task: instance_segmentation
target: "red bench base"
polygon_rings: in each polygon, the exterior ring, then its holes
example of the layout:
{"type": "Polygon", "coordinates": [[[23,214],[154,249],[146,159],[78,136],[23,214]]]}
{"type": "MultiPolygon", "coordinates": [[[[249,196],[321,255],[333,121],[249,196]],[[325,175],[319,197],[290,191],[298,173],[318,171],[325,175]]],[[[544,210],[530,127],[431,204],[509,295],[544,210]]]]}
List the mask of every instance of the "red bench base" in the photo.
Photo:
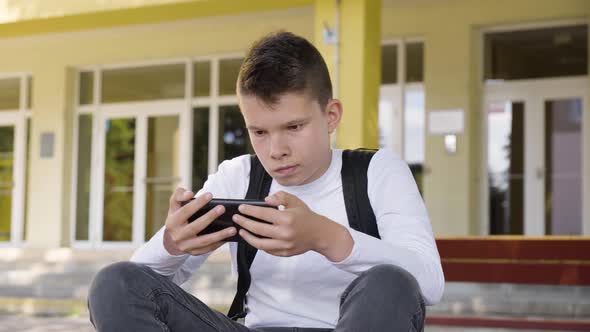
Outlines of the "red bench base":
{"type": "Polygon", "coordinates": [[[572,331],[590,331],[590,320],[570,320],[517,318],[511,317],[474,317],[458,316],[428,315],[427,313],[426,322],[427,325],[447,326],[466,327],[481,327],[498,328],[521,329],[555,330],[572,331]]]}

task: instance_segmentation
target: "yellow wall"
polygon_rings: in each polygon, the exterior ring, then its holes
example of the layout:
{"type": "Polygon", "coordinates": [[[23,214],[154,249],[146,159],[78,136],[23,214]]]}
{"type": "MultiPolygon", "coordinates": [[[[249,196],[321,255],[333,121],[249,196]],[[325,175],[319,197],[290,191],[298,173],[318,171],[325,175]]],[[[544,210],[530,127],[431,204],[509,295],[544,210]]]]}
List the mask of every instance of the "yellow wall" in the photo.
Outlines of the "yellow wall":
{"type": "Polygon", "coordinates": [[[336,147],[341,148],[378,148],[378,141],[377,110],[380,81],[380,26],[379,15],[381,8],[379,0],[368,0],[342,1],[337,12],[334,0],[317,0],[314,13],[315,27],[315,43],[328,64],[333,84],[334,96],[342,101],[344,114],[337,131],[336,147]],[[332,29],[336,29],[336,16],[339,16],[339,36],[338,45],[332,44],[328,45],[324,43],[323,32],[326,24],[332,29]]]}
{"type": "MultiPolygon", "coordinates": [[[[157,13],[152,7],[139,11],[124,9],[110,13],[91,13],[70,17],[0,25],[0,73],[29,72],[33,75],[33,112],[31,152],[31,176],[28,233],[31,246],[51,247],[66,245],[69,238],[69,220],[72,111],[73,78],[74,68],[87,65],[122,63],[227,53],[242,52],[256,39],[265,33],[282,27],[316,41],[332,70],[332,50],[321,45],[318,31],[323,22],[314,17],[314,10],[330,11],[332,6],[328,0],[257,1],[203,0],[170,5],[171,12],[157,13]],[[51,159],[39,159],[40,134],[47,131],[56,132],[56,156],[51,159]],[[204,15],[225,14],[233,10],[244,14],[187,19],[204,15]],[[274,7],[294,5],[310,4],[298,9],[270,10],[274,7]],[[200,2],[208,10],[198,10],[200,2]],[[192,12],[184,14],[185,8],[191,8],[192,12]],[[137,26],[131,23],[150,23],[137,26]]],[[[423,37],[425,44],[425,86],[427,111],[451,108],[465,108],[467,124],[465,132],[458,137],[458,153],[452,157],[443,152],[442,136],[426,136],[426,167],[432,171],[424,177],[425,197],[436,235],[480,234],[480,178],[479,169],[481,161],[480,109],[481,27],[577,19],[589,20],[590,0],[385,0],[381,16],[382,39],[406,37],[423,37]]],[[[356,116],[366,111],[345,106],[347,115],[356,116]]],[[[590,167],[590,158],[587,153],[585,168],[590,167]]],[[[590,179],[586,179],[586,189],[590,193],[590,179]]],[[[585,205],[590,207],[590,197],[585,197],[585,205]]],[[[341,80],[351,79],[342,75],[341,80]]],[[[363,119],[365,127],[370,123],[363,119]]]]}
{"type": "MultiPolygon", "coordinates": [[[[0,37],[12,37],[61,32],[84,30],[141,24],[152,24],[191,19],[229,15],[234,15],[292,8],[309,6],[313,5],[313,0],[284,0],[280,1],[272,0],[195,0],[195,1],[137,7],[108,10],[90,11],[75,15],[57,16],[41,19],[23,20],[8,24],[0,25],[0,37]]],[[[71,10],[76,10],[76,6],[72,6],[71,10]]]]}
{"type": "MultiPolygon", "coordinates": [[[[480,30],[485,27],[516,24],[549,22],[559,20],[582,19],[587,21],[590,14],[590,0],[451,0],[447,1],[425,0],[421,1],[385,1],[385,7],[382,13],[382,35],[384,39],[406,37],[423,37],[425,44],[425,73],[424,80],[427,112],[432,110],[461,108],[466,111],[466,131],[458,137],[458,154],[450,156],[444,152],[442,136],[426,136],[426,166],[432,171],[424,176],[424,194],[435,233],[439,235],[480,234],[480,178],[479,169],[481,161],[480,106],[480,68],[482,68],[480,48],[480,30]]],[[[586,206],[590,202],[586,197],[586,206]]]]}
{"type": "Polygon", "coordinates": [[[98,11],[102,11],[135,7],[148,6],[184,2],[190,2],[195,0],[82,0],[49,0],[0,0],[0,23],[13,22],[19,21],[78,14],[98,11]]]}
{"type": "Polygon", "coordinates": [[[180,21],[165,23],[42,35],[27,37],[0,39],[1,54],[0,73],[19,72],[31,72],[33,79],[33,113],[30,170],[31,190],[29,196],[27,233],[30,245],[36,247],[55,247],[67,244],[69,237],[69,218],[71,159],[71,144],[72,126],[70,122],[73,115],[71,109],[73,78],[70,72],[76,67],[88,65],[119,63],[134,63],[140,61],[176,58],[187,58],[192,56],[244,52],[254,40],[267,33],[281,28],[289,30],[313,40],[313,11],[311,7],[304,8],[180,21]],[[51,159],[39,159],[40,134],[47,131],[56,133],[55,156],[51,159]]]}

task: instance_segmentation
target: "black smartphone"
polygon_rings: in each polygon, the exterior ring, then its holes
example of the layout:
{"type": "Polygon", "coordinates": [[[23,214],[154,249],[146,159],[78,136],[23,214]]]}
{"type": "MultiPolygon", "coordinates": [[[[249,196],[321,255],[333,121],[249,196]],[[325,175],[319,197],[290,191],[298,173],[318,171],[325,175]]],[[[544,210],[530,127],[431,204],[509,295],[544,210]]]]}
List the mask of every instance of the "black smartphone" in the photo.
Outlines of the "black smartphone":
{"type": "MultiPolygon", "coordinates": [[[[238,209],[241,204],[245,204],[263,207],[274,208],[276,209],[276,207],[268,205],[265,201],[241,199],[222,199],[214,198],[205,205],[205,206],[195,213],[187,220],[189,223],[194,221],[218,205],[223,205],[225,208],[225,212],[198,234],[201,235],[213,233],[224,229],[233,226],[239,231],[242,228],[231,219],[234,214],[241,214],[238,209]]],[[[237,234],[224,240],[225,241],[232,241],[234,242],[241,241],[239,234],[237,234]]],[[[260,222],[268,223],[268,222],[249,216],[245,216],[251,219],[260,222]]],[[[183,206],[196,198],[192,198],[188,201],[182,202],[182,206],[183,206]]]]}

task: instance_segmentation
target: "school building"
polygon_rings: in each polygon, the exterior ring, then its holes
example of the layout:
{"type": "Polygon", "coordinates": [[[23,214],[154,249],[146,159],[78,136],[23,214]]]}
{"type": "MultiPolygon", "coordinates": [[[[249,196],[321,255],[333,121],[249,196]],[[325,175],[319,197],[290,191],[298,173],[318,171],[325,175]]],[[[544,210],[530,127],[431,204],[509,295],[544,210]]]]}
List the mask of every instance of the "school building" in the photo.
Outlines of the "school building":
{"type": "Polygon", "coordinates": [[[335,94],[344,104],[344,118],[333,140],[335,148],[393,148],[409,163],[424,196],[436,237],[454,237],[509,234],[537,237],[590,235],[590,93],[588,63],[590,0],[232,0],[0,1],[0,248],[47,252],[59,248],[98,255],[114,250],[132,250],[151,237],[164,223],[172,190],[180,185],[197,190],[223,160],[252,151],[237,104],[235,82],[244,53],[253,42],[271,31],[286,30],[308,38],[323,54],[332,76],[335,94]]]}

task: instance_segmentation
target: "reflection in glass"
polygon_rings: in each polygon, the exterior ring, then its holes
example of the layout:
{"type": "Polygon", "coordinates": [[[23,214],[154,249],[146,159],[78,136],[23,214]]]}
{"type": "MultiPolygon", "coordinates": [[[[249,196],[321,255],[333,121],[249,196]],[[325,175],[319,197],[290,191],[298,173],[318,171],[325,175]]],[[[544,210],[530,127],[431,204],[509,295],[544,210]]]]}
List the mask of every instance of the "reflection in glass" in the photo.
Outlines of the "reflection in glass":
{"type": "Polygon", "coordinates": [[[394,118],[394,114],[396,110],[394,108],[396,104],[388,95],[383,93],[383,86],[382,91],[379,98],[378,111],[379,148],[393,148],[392,143],[393,138],[392,138],[394,130],[393,128],[394,118]]]}
{"type": "Polygon", "coordinates": [[[247,132],[243,118],[237,105],[230,106],[222,106],[219,110],[219,153],[219,162],[230,159],[245,154],[250,154],[254,153],[247,132]]]}
{"type": "Polygon", "coordinates": [[[408,89],[405,93],[404,128],[404,137],[403,141],[404,147],[404,160],[408,163],[420,192],[423,193],[422,181],[423,179],[423,166],[425,158],[425,99],[423,89],[408,89]]]}
{"type": "Polygon", "coordinates": [[[520,102],[496,102],[489,105],[487,110],[488,122],[488,141],[488,165],[490,234],[523,234],[524,204],[524,104],[520,102]]]}
{"type": "Polygon", "coordinates": [[[582,103],[580,99],[567,99],[545,102],[545,165],[546,169],[545,186],[545,218],[546,234],[561,235],[582,235],[582,109],[582,103]]]}
{"type": "Polygon", "coordinates": [[[381,48],[381,59],[382,63],[381,68],[381,84],[396,84],[397,82],[398,71],[397,66],[397,45],[393,44],[394,45],[383,45],[381,48]]]}
{"type": "Polygon", "coordinates": [[[206,106],[201,108],[195,108],[193,112],[193,140],[192,145],[193,151],[192,156],[192,190],[196,192],[201,189],[208,176],[208,165],[209,121],[209,110],[206,106]]]}
{"type": "Polygon", "coordinates": [[[9,78],[5,79],[0,79],[0,111],[5,110],[18,110],[20,106],[20,102],[19,98],[20,94],[20,78],[9,78]]]}
{"type": "Polygon", "coordinates": [[[146,194],[146,210],[145,239],[147,242],[165,223],[169,207],[169,199],[180,181],[179,166],[179,121],[177,116],[161,116],[148,118],[148,136],[146,194]]]}
{"type": "Polygon", "coordinates": [[[220,60],[219,65],[219,95],[236,95],[236,85],[240,67],[244,59],[240,58],[238,59],[226,59],[220,60]]]}
{"type": "Polygon", "coordinates": [[[210,61],[201,61],[193,63],[193,97],[206,97],[210,96],[210,71],[211,67],[210,65],[210,61]]]}
{"type": "Polygon", "coordinates": [[[0,241],[11,241],[11,222],[12,202],[13,176],[14,154],[14,126],[2,126],[0,129],[0,241]]]}
{"type": "Polygon", "coordinates": [[[405,94],[404,132],[404,159],[410,164],[420,164],[424,162],[425,131],[425,101],[424,92],[422,89],[410,90],[408,89],[405,94]]]}
{"type": "Polygon", "coordinates": [[[185,64],[170,64],[163,65],[104,70],[102,74],[101,99],[103,103],[109,103],[169,99],[184,98],[185,92],[185,64]]]}
{"type": "Polygon", "coordinates": [[[91,71],[83,71],[79,73],[79,105],[88,105],[93,103],[94,81],[94,73],[91,71]]]}
{"type": "Polygon", "coordinates": [[[92,129],[92,114],[80,114],[78,118],[78,154],[76,198],[76,217],[75,240],[80,241],[89,240],[89,214],[90,196],[91,174],[92,129]]]}
{"type": "Polygon", "coordinates": [[[104,194],[104,206],[103,241],[131,241],[132,237],[133,198],[135,143],[135,119],[111,119],[106,122],[107,129],[105,155],[104,194]]]}

